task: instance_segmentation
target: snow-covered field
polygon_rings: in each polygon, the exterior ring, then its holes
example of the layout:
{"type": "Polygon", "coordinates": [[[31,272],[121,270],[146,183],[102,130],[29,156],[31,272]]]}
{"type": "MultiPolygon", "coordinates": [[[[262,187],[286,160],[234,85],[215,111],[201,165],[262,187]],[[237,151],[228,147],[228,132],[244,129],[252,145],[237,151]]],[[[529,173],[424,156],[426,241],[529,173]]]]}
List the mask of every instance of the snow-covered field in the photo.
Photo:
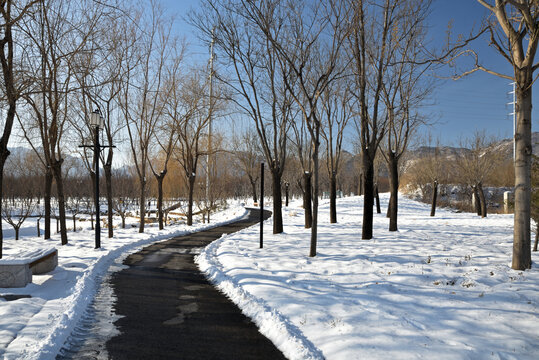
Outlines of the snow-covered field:
{"type": "MultiPolygon", "coordinates": [[[[58,249],[59,266],[52,272],[44,275],[34,275],[32,283],[23,288],[0,288],[0,295],[12,294],[17,295],[30,295],[32,298],[22,298],[15,301],[5,301],[0,297],[0,359],[53,359],[75,326],[78,320],[92,299],[99,284],[96,279],[100,279],[115,260],[148,244],[182,234],[220,225],[243,217],[247,211],[241,206],[236,205],[223,212],[213,215],[211,224],[196,224],[191,227],[184,225],[172,225],[159,232],[157,224],[146,224],[145,233],[139,234],[137,225],[130,223],[126,229],[116,229],[114,238],[109,239],[106,234],[106,229],[102,229],[101,249],[94,249],[94,232],[88,228],[90,222],[78,222],[77,226],[85,227],[82,231],[68,233],[69,245],[61,246],[58,234],[48,241],[37,237],[36,220],[28,219],[23,225],[19,240],[15,242],[13,232],[8,224],[4,222],[4,258],[9,259],[10,255],[18,251],[54,246],[58,249]]],[[[54,221],[52,225],[53,231],[55,227],[54,221]]],[[[73,225],[68,221],[68,227],[73,225]]]]}
{"type": "MultiPolygon", "coordinates": [[[[243,309],[269,338],[291,359],[325,358],[334,359],[539,359],[539,254],[533,252],[534,267],[526,272],[511,270],[512,236],[512,215],[489,215],[485,220],[470,214],[438,209],[436,217],[430,218],[429,206],[400,197],[399,209],[399,232],[387,232],[388,221],[383,214],[375,214],[374,240],[361,240],[362,198],[355,197],[338,200],[338,224],[329,224],[329,205],[326,201],[321,204],[317,257],[308,258],[310,231],[303,228],[303,212],[295,202],[284,213],[284,234],[271,235],[271,219],[265,224],[264,249],[258,249],[258,226],[222,238],[208,246],[196,259],[199,265],[219,288],[243,309]]],[[[382,205],[387,206],[388,195],[382,194],[382,205]]]]}

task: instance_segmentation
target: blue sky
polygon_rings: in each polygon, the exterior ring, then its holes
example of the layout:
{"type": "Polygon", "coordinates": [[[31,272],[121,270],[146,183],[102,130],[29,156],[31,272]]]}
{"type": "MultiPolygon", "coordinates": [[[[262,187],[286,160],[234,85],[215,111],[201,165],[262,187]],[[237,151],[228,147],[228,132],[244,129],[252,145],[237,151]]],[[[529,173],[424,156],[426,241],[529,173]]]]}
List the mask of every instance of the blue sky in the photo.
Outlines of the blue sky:
{"type": "MultiPolygon", "coordinates": [[[[451,80],[440,80],[433,92],[432,104],[423,110],[435,124],[421,131],[430,134],[434,139],[438,138],[443,145],[458,145],[459,139],[471,136],[475,130],[485,130],[487,134],[501,138],[511,138],[513,129],[512,120],[512,105],[508,105],[512,100],[510,81],[485,73],[478,72],[457,81],[451,80]]],[[[441,46],[444,39],[448,23],[452,21],[454,35],[460,34],[467,35],[475,25],[477,29],[486,10],[474,0],[435,0],[433,4],[430,19],[430,31],[431,43],[441,46]]],[[[193,57],[200,60],[208,57],[208,50],[206,46],[201,45],[195,34],[194,30],[182,19],[190,8],[198,8],[199,0],[161,0],[164,7],[171,14],[176,13],[179,17],[177,29],[179,35],[184,36],[190,44],[190,51],[193,57]]],[[[511,69],[501,57],[493,50],[488,47],[488,37],[476,40],[474,47],[479,53],[484,64],[497,70],[503,69],[506,73],[510,73],[511,69]]],[[[537,123],[537,112],[533,111],[533,129],[537,123]]],[[[442,75],[449,75],[450,69],[443,71],[442,75]]]]}

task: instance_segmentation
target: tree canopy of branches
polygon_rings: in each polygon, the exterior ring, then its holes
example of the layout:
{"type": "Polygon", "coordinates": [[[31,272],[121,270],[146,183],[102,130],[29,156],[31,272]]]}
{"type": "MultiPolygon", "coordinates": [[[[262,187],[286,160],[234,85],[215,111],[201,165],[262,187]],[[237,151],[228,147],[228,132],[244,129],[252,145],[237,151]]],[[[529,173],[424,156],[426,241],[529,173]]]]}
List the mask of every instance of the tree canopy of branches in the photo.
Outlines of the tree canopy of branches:
{"type": "MultiPolygon", "coordinates": [[[[18,39],[14,38],[14,34],[21,34],[16,29],[23,18],[27,17],[33,9],[35,5],[40,0],[22,1],[5,0],[0,3],[0,62],[2,69],[2,80],[1,85],[2,103],[7,105],[7,111],[3,124],[2,134],[0,140],[0,208],[2,205],[2,183],[5,163],[10,153],[8,149],[8,144],[11,134],[15,117],[17,100],[21,97],[25,81],[21,78],[22,62],[16,57],[17,49],[18,39]]],[[[3,240],[2,227],[0,221],[0,258],[2,258],[3,240]]]]}
{"type": "Polygon", "coordinates": [[[163,114],[163,104],[159,102],[160,96],[164,86],[165,68],[170,59],[172,46],[175,41],[171,33],[172,23],[170,19],[166,19],[162,9],[153,1],[147,17],[141,14],[140,21],[145,24],[144,28],[137,31],[138,27],[134,24],[135,29],[133,33],[138,38],[137,45],[133,50],[125,64],[121,93],[121,106],[129,140],[133,162],[139,181],[139,213],[140,219],[139,232],[144,232],[146,205],[146,195],[148,182],[147,175],[149,171],[149,154],[153,137],[160,118],[163,114]]]}
{"type": "MultiPolygon", "coordinates": [[[[231,100],[237,107],[240,113],[250,119],[256,128],[262,150],[272,176],[273,194],[273,233],[283,232],[281,188],[281,179],[285,167],[287,150],[287,135],[292,119],[291,113],[293,100],[284,82],[289,72],[280,65],[277,50],[258,26],[252,13],[245,10],[250,6],[259,6],[242,1],[222,0],[214,1],[204,0],[201,13],[191,15],[191,22],[209,39],[214,39],[216,54],[223,68],[231,70],[230,77],[216,71],[215,77],[228,88],[231,94],[231,100]]],[[[277,30],[282,24],[283,18],[273,18],[272,23],[277,30]]]]}
{"type": "MultiPolygon", "coordinates": [[[[430,4],[428,0],[414,0],[398,1],[382,0],[373,2],[351,2],[352,28],[349,38],[349,47],[353,62],[353,72],[355,80],[354,94],[357,99],[358,108],[355,122],[360,140],[362,163],[362,171],[364,179],[364,203],[362,229],[362,239],[372,239],[374,192],[374,162],[379,145],[391,126],[391,132],[387,138],[392,146],[396,146],[397,132],[401,131],[396,117],[397,113],[405,121],[400,124],[407,125],[413,117],[413,111],[407,102],[412,100],[411,88],[406,88],[409,81],[414,82],[420,74],[404,64],[416,62],[417,50],[424,28],[422,22],[430,4]]],[[[400,153],[405,148],[407,131],[405,125],[400,140],[400,153]]],[[[398,161],[396,147],[389,155],[393,162],[398,161]]],[[[393,228],[396,228],[396,213],[393,213],[393,228]]],[[[393,201],[395,212],[397,204],[394,196],[393,201]]]]}

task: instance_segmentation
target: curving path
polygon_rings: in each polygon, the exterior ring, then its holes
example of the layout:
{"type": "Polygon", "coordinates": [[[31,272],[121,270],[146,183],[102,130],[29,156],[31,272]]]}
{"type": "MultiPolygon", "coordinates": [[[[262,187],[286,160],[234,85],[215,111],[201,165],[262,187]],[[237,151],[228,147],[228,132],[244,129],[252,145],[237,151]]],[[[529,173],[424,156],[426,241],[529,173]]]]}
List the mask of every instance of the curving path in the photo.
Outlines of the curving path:
{"type": "MultiPolygon", "coordinates": [[[[259,210],[250,210],[248,217],[235,223],[157,243],[127,257],[124,263],[130,267],[113,274],[110,279],[110,284],[117,299],[114,306],[116,315],[121,316],[115,323],[120,333],[106,342],[106,358],[117,359],[284,359],[282,353],[266,338],[260,334],[256,326],[225,296],[214,288],[199,271],[193,260],[198,250],[224,234],[235,232],[259,222],[259,210]]],[[[101,358],[98,349],[93,352],[95,358],[101,358]]],[[[71,358],[80,358],[80,354],[74,353],[71,358]]],[[[84,348],[88,355],[88,346],[84,348]]]]}

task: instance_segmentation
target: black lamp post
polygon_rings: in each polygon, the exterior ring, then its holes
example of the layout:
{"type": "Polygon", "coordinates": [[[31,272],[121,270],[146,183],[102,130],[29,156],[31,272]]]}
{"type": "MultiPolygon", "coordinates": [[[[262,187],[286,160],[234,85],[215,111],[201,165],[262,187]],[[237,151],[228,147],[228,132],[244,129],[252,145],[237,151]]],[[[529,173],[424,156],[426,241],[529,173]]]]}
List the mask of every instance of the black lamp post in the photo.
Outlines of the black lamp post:
{"type": "Polygon", "coordinates": [[[261,170],[261,177],[260,185],[261,189],[260,198],[260,219],[259,217],[260,223],[260,239],[259,244],[260,242],[260,248],[263,248],[263,228],[264,216],[263,212],[264,186],[264,164],[262,161],[260,170],[261,170]]]}
{"type": "Polygon", "coordinates": [[[288,207],[289,203],[289,182],[285,182],[285,206],[288,207]]]}
{"type": "Polygon", "coordinates": [[[99,135],[99,130],[103,129],[104,125],[104,120],[99,109],[97,109],[90,114],[89,123],[90,128],[94,129],[94,153],[95,175],[95,200],[96,198],[95,207],[96,215],[95,238],[95,249],[100,248],[100,216],[99,193],[99,156],[100,152],[99,135]]]}

